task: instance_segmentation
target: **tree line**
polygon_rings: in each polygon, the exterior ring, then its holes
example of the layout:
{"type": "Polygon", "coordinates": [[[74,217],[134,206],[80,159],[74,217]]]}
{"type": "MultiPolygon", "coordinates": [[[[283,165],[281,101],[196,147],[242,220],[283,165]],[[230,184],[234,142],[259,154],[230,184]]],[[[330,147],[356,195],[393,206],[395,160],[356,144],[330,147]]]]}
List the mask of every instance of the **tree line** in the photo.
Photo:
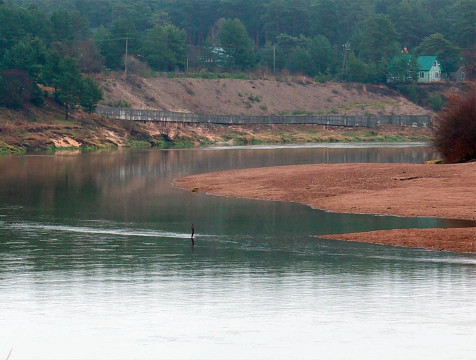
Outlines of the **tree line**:
{"type": "Polygon", "coordinates": [[[102,97],[102,91],[95,81],[82,73],[94,70],[91,66],[96,66],[95,70],[100,70],[101,62],[99,53],[87,55],[94,47],[86,21],[78,14],[64,10],[57,11],[50,15],[36,7],[22,8],[9,6],[0,0],[0,106],[12,108],[19,108],[29,103],[41,105],[50,92],[54,99],[64,107],[67,119],[71,108],[79,105],[91,113],[102,97]]]}
{"type": "Polygon", "coordinates": [[[474,40],[476,36],[476,0],[363,0],[357,1],[335,0],[64,0],[0,0],[0,67],[3,78],[10,76],[8,71],[20,72],[33,83],[28,95],[36,102],[38,90],[33,85],[38,83],[53,87],[57,101],[79,103],[79,99],[60,95],[66,94],[65,81],[60,75],[77,70],[77,84],[81,84],[79,94],[89,94],[95,83],[80,74],[124,69],[126,50],[134,66],[146,65],[156,71],[194,70],[225,71],[254,70],[301,73],[324,80],[333,79],[361,82],[385,82],[391,72],[393,78],[414,77],[415,64],[410,61],[390,61],[405,48],[413,55],[438,55],[446,71],[454,71],[462,62],[474,59],[474,40]],[[50,70],[56,66],[58,73],[50,70]]]}

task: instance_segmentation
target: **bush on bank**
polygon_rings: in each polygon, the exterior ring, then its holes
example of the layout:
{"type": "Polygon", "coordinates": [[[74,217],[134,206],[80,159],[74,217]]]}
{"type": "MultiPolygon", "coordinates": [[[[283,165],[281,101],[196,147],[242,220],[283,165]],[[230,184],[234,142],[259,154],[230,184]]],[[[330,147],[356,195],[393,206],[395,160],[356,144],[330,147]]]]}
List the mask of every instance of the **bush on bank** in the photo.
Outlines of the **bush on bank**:
{"type": "Polygon", "coordinates": [[[476,87],[472,87],[464,96],[451,95],[445,108],[439,114],[436,121],[434,130],[433,145],[443,157],[446,163],[454,163],[470,161],[476,159],[476,87]]]}

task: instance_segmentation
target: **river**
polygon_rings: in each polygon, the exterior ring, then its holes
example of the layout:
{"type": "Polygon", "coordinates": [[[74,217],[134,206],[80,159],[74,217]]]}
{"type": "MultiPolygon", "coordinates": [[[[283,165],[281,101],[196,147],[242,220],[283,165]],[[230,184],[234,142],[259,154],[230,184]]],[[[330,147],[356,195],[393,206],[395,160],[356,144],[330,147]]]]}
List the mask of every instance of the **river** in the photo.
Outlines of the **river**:
{"type": "Polygon", "coordinates": [[[442,219],[336,214],[311,209],[303,205],[211,196],[172,188],[173,179],[195,173],[241,168],[312,163],[369,162],[404,162],[421,163],[437,156],[431,149],[421,144],[330,144],[301,146],[221,147],[183,150],[133,149],[76,154],[64,153],[0,157],[0,359],[177,359],[317,359],[383,359],[476,359],[476,256],[319,239],[310,235],[395,228],[460,226],[466,223],[442,219]],[[195,225],[195,246],[191,247],[190,226],[195,225]]]}

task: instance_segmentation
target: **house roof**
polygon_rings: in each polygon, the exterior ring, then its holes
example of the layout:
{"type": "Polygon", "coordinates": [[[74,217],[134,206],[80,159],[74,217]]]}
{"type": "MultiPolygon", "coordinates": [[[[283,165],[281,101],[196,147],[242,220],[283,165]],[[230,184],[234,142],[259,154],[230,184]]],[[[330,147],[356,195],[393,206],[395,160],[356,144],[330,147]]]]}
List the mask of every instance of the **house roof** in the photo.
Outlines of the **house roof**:
{"type": "Polygon", "coordinates": [[[437,61],[437,57],[435,56],[418,56],[417,60],[418,66],[419,71],[429,71],[433,65],[434,61],[437,61]]]}

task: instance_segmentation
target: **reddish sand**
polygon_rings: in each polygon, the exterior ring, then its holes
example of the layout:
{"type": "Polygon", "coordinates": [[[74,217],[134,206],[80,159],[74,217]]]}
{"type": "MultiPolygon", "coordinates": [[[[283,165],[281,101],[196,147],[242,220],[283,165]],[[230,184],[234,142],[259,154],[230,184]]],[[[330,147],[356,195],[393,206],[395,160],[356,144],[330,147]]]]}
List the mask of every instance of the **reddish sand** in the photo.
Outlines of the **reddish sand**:
{"type": "MultiPolygon", "coordinates": [[[[472,220],[476,220],[476,163],[449,165],[409,164],[324,164],[247,169],[195,175],[176,180],[175,185],[181,188],[219,195],[259,199],[288,201],[302,203],[314,208],[337,212],[382,214],[415,217],[433,217],[472,220]]],[[[394,230],[384,232],[373,232],[376,237],[366,234],[336,235],[332,238],[361,241],[367,237],[372,242],[384,243],[392,245],[420,247],[460,252],[475,251],[473,244],[476,237],[475,228],[421,230],[409,229],[402,232],[394,230]],[[435,244],[452,239],[453,246],[435,244]]]]}
{"type": "Polygon", "coordinates": [[[318,236],[323,238],[352,241],[355,241],[397,246],[422,248],[434,250],[458,252],[476,252],[476,227],[468,228],[429,229],[400,229],[376,231],[359,233],[331,235],[318,236]]]}

